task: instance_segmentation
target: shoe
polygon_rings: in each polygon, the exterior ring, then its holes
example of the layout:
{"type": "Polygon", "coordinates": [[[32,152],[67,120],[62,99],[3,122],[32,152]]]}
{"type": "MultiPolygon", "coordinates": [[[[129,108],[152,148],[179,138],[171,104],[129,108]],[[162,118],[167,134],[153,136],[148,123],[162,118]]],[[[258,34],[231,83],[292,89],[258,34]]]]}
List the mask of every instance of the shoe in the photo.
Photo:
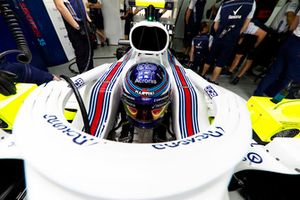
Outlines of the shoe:
{"type": "Polygon", "coordinates": [[[101,47],[104,47],[106,45],[103,43],[101,43],[101,47]]]}
{"type": "Polygon", "coordinates": [[[110,39],[106,38],[105,42],[108,47],[109,45],[109,40],[110,39]]]}
{"type": "Polygon", "coordinates": [[[216,85],[218,85],[220,84],[214,81],[210,81],[212,80],[208,79],[208,82],[212,83],[216,85]]]}
{"type": "Polygon", "coordinates": [[[221,75],[226,76],[232,76],[233,74],[233,72],[231,72],[227,69],[226,69],[222,71],[221,75]]]}
{"type": "Polygon", "coordinates": [[[240,78],[238,77],[234,77],[230,83],[234,85],[235,85],[239,82],[240,78]]]}
{"type": "Polygon", "coordinates": [[[265,67],[258,65],[254,67],[253,68],[251,71],[252,73],[253,74],[257,76],[261,75],[265,70],[265,67]]]}
{"type": "Polygon", "coordinates": [[[208,81],[210,79],[206,76],[208,75],[200,75],[202,78],[208,81]]]}

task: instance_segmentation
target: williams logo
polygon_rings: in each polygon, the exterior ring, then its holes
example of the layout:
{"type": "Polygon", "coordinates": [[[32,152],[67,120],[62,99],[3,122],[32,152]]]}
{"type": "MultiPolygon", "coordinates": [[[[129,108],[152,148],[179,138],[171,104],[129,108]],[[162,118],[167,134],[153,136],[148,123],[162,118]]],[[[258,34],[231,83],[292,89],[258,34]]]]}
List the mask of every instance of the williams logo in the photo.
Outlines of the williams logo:
{"type": "Polygon", "coordinates": [[[233,14],[235,15],[229,15],[228,19],[240,19],[243,17],[241,15],[237,15],[237,14],[242,7],[242,4],[240,7],[235,10],[233,10],[233,14]]]}

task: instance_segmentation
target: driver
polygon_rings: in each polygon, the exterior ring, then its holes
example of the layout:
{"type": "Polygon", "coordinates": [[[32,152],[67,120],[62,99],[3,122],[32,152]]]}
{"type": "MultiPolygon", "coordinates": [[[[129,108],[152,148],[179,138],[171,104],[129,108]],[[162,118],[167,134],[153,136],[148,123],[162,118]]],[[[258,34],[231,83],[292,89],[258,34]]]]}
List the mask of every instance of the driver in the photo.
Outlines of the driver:
{"type": "Polygon", "coordinates": [[[128,137],[128,133],[133,133],[133,127],[136,127],[144,129],[153,129],[153,142],[156,142],[158,138],[161,140],[166,140],[166,129],[168,129],[170,114],[168,107],[171,102],[171,91],[169,77],[165,69],[160,65],[154,63],[150,63],[140,63],[132,66],[126,74],[123,85],[122,98],[121,98],[123,106],[121,113],[130,123],[123,125],[121,133],[120,139],[128,137]]]}

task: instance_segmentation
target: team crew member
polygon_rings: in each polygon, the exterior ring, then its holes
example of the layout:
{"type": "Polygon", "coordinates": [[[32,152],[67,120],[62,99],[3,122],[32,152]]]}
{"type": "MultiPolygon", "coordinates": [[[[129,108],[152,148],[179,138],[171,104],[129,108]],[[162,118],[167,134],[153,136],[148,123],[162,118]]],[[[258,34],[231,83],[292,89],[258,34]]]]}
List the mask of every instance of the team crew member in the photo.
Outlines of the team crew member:
{"type": "Polygon", "coordinates": [[[254,0],[231,0],[223,3],[219,9],[216,17],[214,21],[214,28],[216,32],[211,49],[206,62],[203,68],[201,75],[205,76],[214,60],[216,60],[216,66],[211,77],[209,81],[215,83],[223,68],[229,61],[234,50],[235,45],[241,33],[245,31],[253,16],[255,11],[256,5],[254,0]]]}
{"type": "Polygon", "coordinates": [[[275,18],[266,22],[266,25],[268,25],[267,35],[262,43],[257,49],[256,60],[258,65],[253,67],[253,71],[258,75],[262,75],[267,67],[268,69],[275,59],[278,53],[279,49],[287,38],[288,34],[288,29],[296,15],[299,4],[298,0],[287,0],[277,14],[274,12],[272,15],[276,14],[275,18]]]}
{"type": "Polygon", "coordinates": [[[273,90],[273,94],[269,95],[272,96],[277,93],[282,89],[286,87],[290,81],[293,81],[300,84],[300,25],[299,21],[300,15],[300,11],[299,11],[290,28],[291,31],[294,30],[292,34],[283,45],[280,50],[277,58],[274,63],[271,67],[269,72],[262,80],[257,87],[254,93],[255,96],[263,96],[268,88],[275,82],[279,84],[276,88],[277,90],[273,90]],[[280,81],[277,80],[280,79],[280,81]]]}
{"type": "Polygon", "coordinates": [[[30,64],[25,64],[17,62],[10,62],[5,59],[0,58],[0,70],[2,70],[10,72],[15,74],[16,75],[15,82],[26,83],[34,83],[38,85],[54,80],[60,80],[58,77],[53,74],[50,73],[50,72],[39,69],[30,64]]]}
{"type": "Polygon", "coordinates": [[[240,61],[243,56],[247,56],[246,62],[245,63],[241,68],[237,74],[230,83],[236,85],[239,81],[242,76],[246,73],[251,66],[257,52],[256,49],[265,37],[267,33],[267,32],[257,26],[252,22],[250,22],[248,27],[244,33],[242,35],[238,43],[237,47],[236,54],[230,68],[229,69],[227,74],[232,75],[236,69],[240,61]]]}
{"type": "Polygon", "coordinates": [[[61,14],[63,18],[65,26],[67,30],[70,41],[71,42],[75,52],[77,66],[80,73],[93,68],[93,51],[89,42],[89,35],[84,27],[84,22],[91,22],[87,14],[82,0],[53,0],[58,10],[61,14]],[[79,4],[76,3],[79,2],[79,4]]]}
{"type": "Polygon", "coordinates": [[[199,70],[203,65],[208,54],[209,50],[209,36],[208,34],[209,30],[209,26],[207,22],[202,22],[200,25],[200,29],[199,34],[195,37],[193,38],[192,43],[190,54],[190,63],[192,63],[191,68],[191,69],[197,73],[199,73],[199,70]]]}
{"type": "Polygon", "coordinates": [[[192,25],[192,35],[193,37],[198,34],[199,28],[200,28],[200,24],[202,20],[204,9],[206,2],[206,0],[191,0],[188,8],[186,12],[185,18],[185,22],[187,25],[190,21],[191,20],[193,22],[189,25],[192,25]]]}

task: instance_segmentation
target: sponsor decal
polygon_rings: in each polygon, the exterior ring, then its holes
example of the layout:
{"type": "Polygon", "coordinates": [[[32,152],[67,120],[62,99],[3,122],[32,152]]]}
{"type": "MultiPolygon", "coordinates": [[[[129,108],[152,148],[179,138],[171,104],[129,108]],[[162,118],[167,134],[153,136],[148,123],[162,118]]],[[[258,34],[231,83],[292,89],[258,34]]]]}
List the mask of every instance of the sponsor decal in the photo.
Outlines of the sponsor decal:
{"type": "Polygon", "coordinates": [[[155,94],[154,92],[151,92],[144,88],[141,90],[135,90],[135,94],[136,93],[142,96],[151,96],[155,94]]]}
{"type": "Polygon", "coordinates": [[[148,63],[142,63],[144,64],[140,64],[137,66],[137,70],[139,71],[144,70],[148,70],[155,71],[157,69],[156,65],[148,63]]]}
{"type": "Polygon", "coordinates": [[[45,46],[46,44],[45,40],[44,39],[43,37],[42,39],[42,35],[33,18],[30,11],[27,7],[24,1],[23,1],[19,3],[20,7],[22,10],[26,18],[26,19],[30,25],[33,33],[37,39],[38,42],[40,46],[45,46]]]}
{"type": "Polygon", "coordinates": [[[238,11],[241,9],[242,5],[238,8],[238,9],[233,11],[234,15],[237,15],[238,11]]]}
{"type": "Polygon", "coordinates": [[[169,97],[170,96],[166,95],[160,98],[154,99],[154,102],[157,102],[168,99],[169,97]]]}
{"type": "Polygon", "coordinates": [[[253,163],[257,164],[261,164],[263,161],[262,157],[258,154],[254,152],[249,152],[246,157],[244,157],[242,161],[246,161],[248,160],[253,163]]]}
{"type": "Polygon", "coordinates": [[[99,142],[95,142],[93,137],[89,136],[86,135],[79,132],[78,132],[67,125],[60,121],[56,115],[51,115],[45,114],[43,117],[46,121],[49,124],[55,129],[59,131],[63,134],[69,137],[72,141],[74,143],[78,145],[84,145],[88,146],[93,145],[98,143],[99,142]]]}
{"type": "Polygon", "coordinates": [[[211,99],[217,96],[218,96],[218,94],[214,89],[213,87],[209,85],[210,86],[205,87],[204,90],[211,99]]]}
{"type": "Polygon", "coordinates": [[[263,161],[262,157],[258,154],[254,152],[249,152],[247,155],[247,159],[252,162],[258,164],[262,163],[263,161]]]}
{"type": "Polygon", "coordinates": [[[241,15],[237,15],[238,11],[242,8],[242,4],[237,10],[233,10],[233,14],[235,15],[229,15],[228,19],[240,19],[243,17],[241,15]]]}
{"type": "Polygon", "coordinates": [[[81,78],[79,78],[75,80],[74,83],[77,88],[78,88],[84,85],[85,83],[83,79],[81,78]]]}
{"type": "Polygon", "coordinates": [[[225,134],[225,132],[222,127],[215,127],[215,129],[214,130],[210,130],[205,133],[203,133],[197,134],[189,138],[179,140],[165,143],[153,144],[152,147],[158,150],[161,150],[173,148],[177,148],[181,146],[191,145],[192,144],[200,142],[203,142],[209,139],[215,138],[219,138],[225,134]]]}
{"type": "Polygon", "coordinates": [[[201,47],[202,41],[200,41],[196,46],[196,48],[201,48],[202,50],[202,45],[201,47]]]}
{"type": "MultiPolygon", "coordinates": [[[[156,84],[157,82],[154,76],[155,76],[155,70],[151,69],[152,68],[148,69],[145,65],[144,67],[138,66],[137,69],[137,73],[138,73],[135,81],[133,82],[136,83],[152,84],[156,84]]],[[[156,69],[156,66],[155,67],[156,69]]]]}

